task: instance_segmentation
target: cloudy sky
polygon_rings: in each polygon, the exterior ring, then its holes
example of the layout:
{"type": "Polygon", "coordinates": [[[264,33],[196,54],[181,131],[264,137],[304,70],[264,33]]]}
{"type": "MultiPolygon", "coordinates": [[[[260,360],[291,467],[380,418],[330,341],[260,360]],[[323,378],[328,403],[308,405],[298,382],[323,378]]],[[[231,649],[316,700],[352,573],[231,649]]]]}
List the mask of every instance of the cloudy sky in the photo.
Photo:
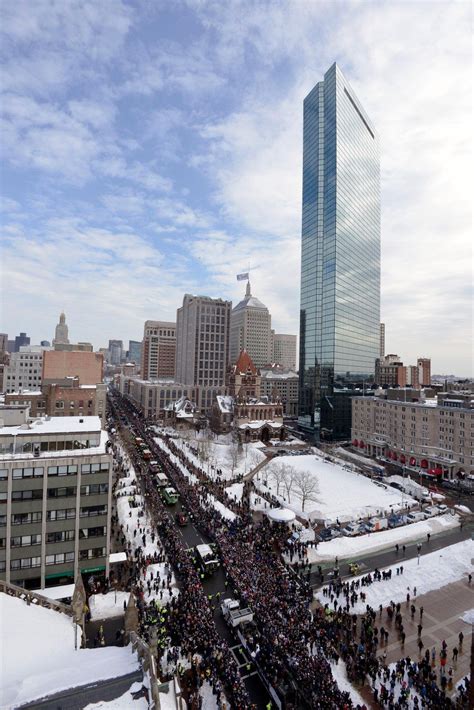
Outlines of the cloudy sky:
{"type": "Polygon", "coordinates": [[[234,276],[251,264],[252,291],[269,306],[277,332],[298,332],[303,98],[334,61],[338,62],[379,131],[382,150],[382,314],[387,330],[387,352],[398,352],[408,364],[421,354],[433,357],[433,371],[472,375],[470,160],[472,156],[471,101],[470,2],[248,2],[77,0],[8,0],[2,3],[1,36],[2,184],[2,297],[0,330],[12,336],[25,329],[35,342],[52,338],[60,309],[66,310],[71,338],[105,346],[109,338],[141,339],[144,319],[173,319],[185,291],[238,300],[244,291],[234,276]]]}

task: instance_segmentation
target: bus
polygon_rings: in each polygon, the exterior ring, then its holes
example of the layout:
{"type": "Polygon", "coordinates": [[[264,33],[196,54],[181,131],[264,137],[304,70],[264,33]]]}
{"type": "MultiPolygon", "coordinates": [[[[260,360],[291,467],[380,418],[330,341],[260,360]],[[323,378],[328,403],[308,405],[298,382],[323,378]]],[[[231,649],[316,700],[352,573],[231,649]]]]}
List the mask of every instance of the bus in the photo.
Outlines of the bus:
{"type": "Polygon", "coordinates": [[[164,487],[161,494],[165,503],[169,505],[173,505],[177,503],[179,496],[178,492],[172,487],[164,487]]]}

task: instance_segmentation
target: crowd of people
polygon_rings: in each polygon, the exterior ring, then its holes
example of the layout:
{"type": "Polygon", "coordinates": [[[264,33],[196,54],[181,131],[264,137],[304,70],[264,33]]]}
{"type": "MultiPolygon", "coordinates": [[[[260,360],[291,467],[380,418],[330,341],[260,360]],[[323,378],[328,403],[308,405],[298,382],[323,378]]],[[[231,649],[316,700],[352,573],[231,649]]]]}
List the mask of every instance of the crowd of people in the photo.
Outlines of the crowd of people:
{"type": "MultiPolygon", "coordinates": [[[[305,560],[306,543],[295,543],[290,551],[291,561],[295,558],[298,576],[284,565],[281,558],[288,536],[287,530],[269,523],[266,518],[257,524],[253,521],[250,506],[251,482],[245,482],[242,500],[234,501],[225,496],[225,484],[220,480],[209,480],[203,468],[194,464],[169,436],[165,435],[159,449],[150,438],[148,444],[163,466],[166,474],[178,490],[194,523],[218,548],[228,586],[241,602],[253,610],[255,624],[246,628],[244,644],[253,662],[274,689],[296,707],[313,707],[344,710],[355,706],[348,693],[340,690],[332,675],[330,662],[344,661],[349,680],[361,686],[369,681],[376,704],[391,709],[468,707],[467,680],[454,701],[449,699],[450,681],[449,668],[438,677],[429,651],[417,659],[404,658],[393,667],[386,666],[386,650],[389,634],[397,633],[403,646],[404,632],[396,605],[378,612],[367,606],[365,613],[359,616],[350,612],[357,600],[365,601],[363,588],[377,581],[389,578],[389,573],[377,570],[356,581],[344,582],[337,579],[324,589],[328,604],[311,609],[312,592],[309,585],[309,567],[305,560]],[[208,492],[223,503],[238,516],[233,520],[226,520],[209,504],[208,492]],[[384,625],[381,618],[383,611],[388,615],[384,625]]],[[[172,560],[181,593],[171,598],[165,614],[158,621],[145,602],[140,609],[142,630],[146,639],[149,628],[161,623],[163,644],[168,648],[168,661],[174,659],[178,673],[183,671],[182,658],[186,659],[191,684],[189,689],[190,707],[199,707],[199,688],[205,681],[209,682],[222,708],[228,702],[235,709],[252,707],[236,663],[226,643],[217,632],[212,607],[203,590],[202,581],[172,520],[168,517],[152,480],[145,476],[141,479],[143,498],[156,525],[157,539],[163,547],[163,559],[172,560]],[[179,654],[169,651],[179,648],[179,654]]],[[[140,572],[149,560],[138,554],[134,583],[140,594],[140,572]]],[[[119,535],[126,536],[122,526],[119,535]]]]}

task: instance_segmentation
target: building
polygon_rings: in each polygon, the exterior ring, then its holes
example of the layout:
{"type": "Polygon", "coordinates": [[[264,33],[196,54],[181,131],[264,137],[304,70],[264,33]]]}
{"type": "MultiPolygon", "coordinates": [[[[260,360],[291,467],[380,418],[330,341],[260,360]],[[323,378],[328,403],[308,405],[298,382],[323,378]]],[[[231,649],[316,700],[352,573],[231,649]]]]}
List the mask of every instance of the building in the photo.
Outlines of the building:
{"type": "Polygon", "coordinates": [[[60,315],[59,322],[56,326],[55,331],[55,336],[53,340],[53,345],[60,344],[69,344],[68,333],[68,327],[66,323],[66,317],[63,311],[60,315]]]}
{"type": "Polygon", "coordinates": [[[69,377],[61,384],[43,384],[39,390],[27,390],[5,394],[5,404],[10,406],[19,405],[29,408],[30,416],[34,418],[44,416],[98,416],[101,420],[102,426],[105,426],[106,418],[106,384],[86,385],[81,385],[78,377],[69,377]]]}
{"type": "Polygon", "coordinates": [[[82,385],[95,385],[102,382],[103,374],[103,357],[101,354],[85,351],[51,350],[46,352],[43,362],[42,380],[44,384],[59,384],[63,383],[67,384],[67,379],[71,377],[77,377],[82,385]]]}
{"type": "Polygon", "coordinates": [[[138,341],[129,340],[129,348],[127,354],[127,358],[129,362],[132,362],[139,366],[141,362],[142,342],[138,341]]]}
{"type": "Polygon", "coordinates": [[[271,362],[293,371],[296,371],[296,335],[286,334],[278,334],[272,331],[272,353],[271,362]]]}
{"type": "Polygon", "coordinates": [[[0,515],[0,579],[32,589],[72,583],[78,573],[108,576],[109,539],[111,503],[112,457],[108,451],[107,434],[103,431],[98,417],[43,418],[27,424],[27,408],[23,413],[23,424],[0,427],[0,499],[2,503],[0,515]]]}
{"type": "Polygon", "coordinates": [[[85,342],[81,342],[77,343],[56,343],[54,346],[54,350],[61,351],[76,351],[93,352],[93,347],[91,343],[85,342]]]}
{"type": "Polygon", "coordinates": [[[375,384],[381,387],[394,387],[400,385],[402,381],[406,379],[405,369],[400,357],[395,354],[389,354],[376,359],[375,368],[375,384]]]}
{"type": "Polygon", "coordinates": [[[431,359],[429,358],[419,357],[417,360],[418,376],[419,384],[423,387],[431,385],[431,359]]]}
{"type": "Polygon", "coordinates": [[[367,397],[355,397],[352,401],[352,443],[369,455],[388,459],[406,469],[423,472],[432,477],[439,475],[451,479],[462,473],[474,474],[474,400],[471,394],[444,393],[433,399],[422,399],[422,393],[417,389],[418,401],[404,401],[411,396],[399,390],[395,390],[400,399],[391,399],[390,391],[385,396],[367,397]]]}
{"type": "Polygon", "coordinates": [[[323,420],[321,413],[331,411],[331,420],[338,418],[337,405],[347,400],[333,396],[335,391],[373,380],[376,360],[380,351],[380,176],[378,136],[371,121],[354,92],[337,65],[333,64],[324,77],[304,99],[302,241],[301,279],[299,428],[311,438],[335,438],[330,422],[323,420]]]}
{"type": "Polygon", "coordinates": [[[245,397],[260,398],[260,386],[261,378],[259,370],[256,367],[247,351],[243,350],[234,365],[229,366],[226,381],[226,386],[227,394],[233,397],[245,397]]]}
{"type": "Polygon", "coordinates": [[[20,332],[20,334],[19,335],[15,337],[14,344],[14,348],[13,352],[19,352],[21,347],[25,347],[30,345],[30,338],[24,332],[20,332]]]}
{"type": "Polygon", "coordinates": [[[298,401],[299,377],[296,372],[279,366],[273,366],[270,368],[263,368],[259,371],[261,376],[260,387],[261,395],[268,397],[277,396],[283,407],[283,413],[285,417],[296,418],[298,413],[298,401]]]}
{"type": "Polygon", "coordinates": [[[140,408],[145,418],[151,418],[159,421],[163,421],[165,416],[165,411],[170,405],[183,398],[196,402],[197,392],[193,386],[184,385],[168,379],[154,380],[144,380],[137,377],[132,377],[122,374],[116,375],[115,383],[121,394],[131,399],[136,406],[140,408]]]}
{"type": "Polygon", "coordinates": [[[270,362],[272,358],[272,347],[271,316],[268,309],[261,301],[251,294],[251,286],[248,280],[244,299],[237,304],[232,310],[230,318],[230,361],[235,363],[242,350],[246,350],[258,368],[270,362]]]}
{"type": "Polygon", "coordinates": [[[379,354],[380,358],[383,358],[385,354],[385,323],[380,323],[380,350],[379,354]]]}
{"type": "Polygon", "coordinates": [[[164,378],[174,378],[176,365],[176,323],[164,321],[158,321],[146,320],[144,327],[144,333],[141,350],[141,374],[144,380],[150,380],[164,378]]]}
{"type": "Polygon", "coordinates": [[[118,365],[122,362],[123,354],[123,340],[113,340],[109,340],[108,350],[109,352],[109,364],[114,365],[118,365]]]}
{"type": "Polygon", "coordinates": [[[3,383],[3,390],[5,393],[18,392],[24,389],[33,390],[39,390],[42,382],[43,357],[47,349],[40,346],[21,346],[21,351],[10,353],[9,360],[9,364],[4,366],[3,383]]]}
{"type": "Polygon", "coordinates": [[[3,353],[8,352],[8,334],[2,333],[0,333],[0,353],[3,353]]]}
{"type": "Polygon", "coordinates": [[[177,310],[176,379],[185,385],[197,387],[197,406],[204,412],[210,411],[215,396],[224,393],[227,367],[229,359],[229,330],[231,302],[220,299],[185,294],[182,307],[177,310]]]}

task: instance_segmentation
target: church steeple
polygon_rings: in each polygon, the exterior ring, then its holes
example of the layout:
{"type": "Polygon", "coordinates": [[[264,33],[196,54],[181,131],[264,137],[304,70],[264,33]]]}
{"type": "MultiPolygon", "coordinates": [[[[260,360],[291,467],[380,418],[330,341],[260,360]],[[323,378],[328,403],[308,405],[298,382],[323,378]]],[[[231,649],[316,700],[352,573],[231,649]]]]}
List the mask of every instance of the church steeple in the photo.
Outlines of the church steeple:
{"type": "Polygon", "coordinates": [[[250,280],[247,281],[246,292],[245,297],[247,298],[251,297],[251,289],[250,280]]]}

